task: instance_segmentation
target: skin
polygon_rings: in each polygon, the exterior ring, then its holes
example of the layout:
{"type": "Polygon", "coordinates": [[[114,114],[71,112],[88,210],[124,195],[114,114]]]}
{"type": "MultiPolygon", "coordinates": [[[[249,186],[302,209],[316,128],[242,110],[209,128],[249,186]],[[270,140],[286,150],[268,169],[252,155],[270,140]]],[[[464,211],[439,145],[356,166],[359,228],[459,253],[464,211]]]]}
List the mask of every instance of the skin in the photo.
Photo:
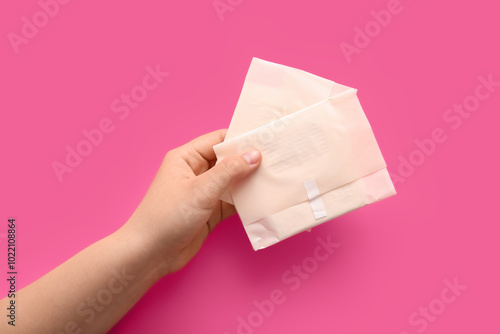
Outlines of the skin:
{"type": "MultiPolygon", "coordinates": [[[[190,142],[167,153],[147,193],[129,220],[117,231],[85,249],[41,278],[16,293],[16,308],[18,315],[15,328],[7,324],[8,318],[0,323],[0,333],[104,333],[111,329],[156,281],[167,274],[180,270],[197,253],[207,236],[221,220],[235,213],[233,206],[218,199],[231,185],[257,170],[261,160],[260,152],[255,150],[245,152],[240,156],[227,157],[215,166],[216,157],[212,147],[223,141],[227,130],[218,130],[195,139],[190,142]]],[[[11,300],[6,297],[0,301],[0,309],[6,310],[11,300]]]]}

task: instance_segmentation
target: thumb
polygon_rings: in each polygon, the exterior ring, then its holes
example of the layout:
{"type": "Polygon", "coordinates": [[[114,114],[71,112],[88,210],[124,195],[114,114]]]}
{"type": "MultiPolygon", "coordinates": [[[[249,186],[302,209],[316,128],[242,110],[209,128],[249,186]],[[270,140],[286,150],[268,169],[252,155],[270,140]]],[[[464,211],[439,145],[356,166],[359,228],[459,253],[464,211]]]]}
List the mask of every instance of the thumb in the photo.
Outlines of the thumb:
{"type": "Polygon", "coordinates": [[[204,194],[207,197],[214,201],[218,200],[224,192],[226,192],[234,182],[244,178],[256,170],[262,159],[260,151],[254,149],[245,152],[239,156],[230,156],[225,158],[203,174],[199,175],[197,181],[199,188],[204,194]]]}

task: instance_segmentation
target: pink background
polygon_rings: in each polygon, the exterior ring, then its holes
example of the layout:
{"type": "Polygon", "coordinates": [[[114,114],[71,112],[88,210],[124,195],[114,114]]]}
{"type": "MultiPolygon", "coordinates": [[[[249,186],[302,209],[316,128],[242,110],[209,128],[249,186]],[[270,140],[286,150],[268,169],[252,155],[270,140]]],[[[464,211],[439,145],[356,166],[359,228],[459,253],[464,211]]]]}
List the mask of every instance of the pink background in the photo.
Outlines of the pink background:
{"type": "MultiPolygon", "coordinates": [[[[356,88],[391,172],[396,175],[402,158],[423,162],[396,184],[399,195],[358,210],[264,250],[253,252],[237,216],[226,220],[212,233],[199,254],[183,271],[159,281],[110,333],[237,333],[238,317],[246,319],[257,311],[253,302],[268,299],[274,289],[282,290],[286,300],[252,330],[256,333],[420,333],[491,333],[500,331],[498,317],[500,292],[498,191],[499,183],[498,135],[500,86],[455,128],[443,119],[449,109],[475,93],[479,76],[500,81],[499,8],[495,1],[401,1],[402,10],[380,31],[372,30],[373,39],[348,61],[340,49],[341,42],[354,44],[355,27],[376,29],[371,12],[387,8],[388,0],[366,1],[231,1],[232,10],[219,17],[211,1],[73,1],[59,7],[59,12],[16,52],[8,38],[9,31],[20,35],[24,16],[31,20],[41,7],[36,0],[2,2],[0,10],[1,56],[0,69],[1,215],[1,269],[4,265],[6,218],[16,216],[18,224],[18,254],[20,287],[26,286],[88,245],[113,232],[127,220],[146,191],[165,153],[197,136],[228,125],[252,56],[295,67],[356,88]],[[60,183],[50,165],[55,161],[64,162],[67,144],[73,148],[83,139],[82,130],[95,128],[103,118],[111,119],[116,128],[60,183]],[[142,82],[147,66],[156,67],[171,74],[122,120],[111,110],[110,103],[142,82]],[[329,237],[341,246],[293,291],[281,276],[313,254],[317,236],[329,237]],[[442,128],[447,138],[429,157],[418,153],[415,141],[430,138],[434,128],[442,128]],[[445,279],[468,287],[449,304],[440,302],[445,279]],[[439,315],[412,325],[408,319],[422,307],[431,307],[439,315]]],[[[1,293],[5,297],[7,288],[2,278],[1,293]]]]}

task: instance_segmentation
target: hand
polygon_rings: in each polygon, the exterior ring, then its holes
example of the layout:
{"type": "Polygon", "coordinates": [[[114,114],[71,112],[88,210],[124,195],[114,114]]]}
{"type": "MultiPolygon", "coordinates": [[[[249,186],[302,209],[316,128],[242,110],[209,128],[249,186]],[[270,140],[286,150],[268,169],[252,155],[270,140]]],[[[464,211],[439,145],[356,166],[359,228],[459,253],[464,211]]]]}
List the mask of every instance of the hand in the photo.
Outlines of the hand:
{"type": "MultiPolygon", "coordinates": [[[[105,333],[127,312],[158,279],[166,274],[181,269],[196,253],[209,233],[221,220],[235,212],[234,207],[218,199],[233,183],[255,171],[261,162],[260,151],[252,150],[238,156],[228,157],[216,165],[213,147],[224,139],[227,130],[219,130],[200,137],[167,153],[161,166],[146,195],[128,222],[117,231],[89,246],[42,277],[15,293],[23,303],[23,325],[19,328],[8,325],[6,320],[0,324],[0,333],[68,332],[70,327],[72,332],[105,333]]],[[[0,308],[5,310],[10,304],[10,298],[0,299],[0,308]]]]}
{"type": "Polygon", "coordinates": [[[213,146],[223,141],[227,130],[218,130],[195,139],[190,142],[167,153],[146,195],[128,222],[122,228],[130,231],[136,236],[141,237],[149,249],[152,259],[157,262],[158,270],[160,276],[179,270],[195,255],[208,235],[220,221],[235,213],[235,207],[220,200],[221,195],[235,182],[249,175],[257,169],[261,161],[261,153],[257,150],[252,150],[245,152],[240,156],[227,157],[215,166],[216,159],[213,146]]]}

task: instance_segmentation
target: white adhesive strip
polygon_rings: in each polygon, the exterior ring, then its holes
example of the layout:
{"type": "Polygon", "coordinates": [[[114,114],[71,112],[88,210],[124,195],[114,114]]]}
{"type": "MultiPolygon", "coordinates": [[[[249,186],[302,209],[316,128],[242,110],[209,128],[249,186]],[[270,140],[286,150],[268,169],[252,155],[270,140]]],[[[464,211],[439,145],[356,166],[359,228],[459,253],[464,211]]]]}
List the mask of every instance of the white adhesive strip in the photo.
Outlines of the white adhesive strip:
{"type": "Polygon", "coordinates": [[[327,215],[323,202],[320,196],[319,190],[316,183],[315,179],[311,179],[303,183],[306,190],[307,194],[315,219],[325,218],[327,215]]]}

